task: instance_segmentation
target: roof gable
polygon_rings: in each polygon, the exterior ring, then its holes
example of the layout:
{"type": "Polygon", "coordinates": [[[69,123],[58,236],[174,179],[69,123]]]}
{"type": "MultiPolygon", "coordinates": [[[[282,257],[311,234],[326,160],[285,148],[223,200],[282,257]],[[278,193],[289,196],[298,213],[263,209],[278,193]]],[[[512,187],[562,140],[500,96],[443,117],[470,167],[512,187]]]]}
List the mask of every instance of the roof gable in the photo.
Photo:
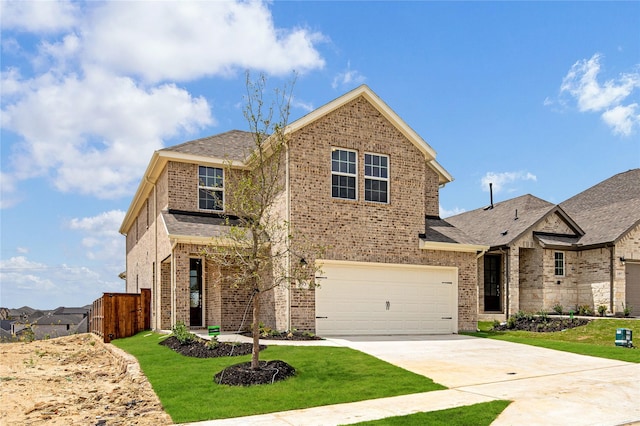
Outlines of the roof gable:
{"type": "Polygon", "coordinates": [[[615,242],[628,233],[631,229],[640,224],[640,169],[633,169],[626,172],[620,173],[595,185],[559,204],[584,230],[586,235],[580,240],[580,245],[591,245],[615,242]]]}
{"type": "Polygon", "coordinates": [[[533,229],[544,220],[552,215],[558,215],[563,222],[578,235],[582,235],[583,231],[562,209],[546,201],[529,194],[501,202],[485,208],[478,209],[447,218],[448,222],[476,240],[493,247],[506,246],[518,239],[525,233],[533,229]]]}
{"type": "Polygon", "coordinates": [[[288,125],[285,129],[285,133],[292,133],[316,121],[359,97],[363,97],[368,102],[417,148],[424,155],[425,159],[429,165],[439,176],[439,183],[442,185],[453,181],[453,177],[435,160],[436,154],[435,150],[423,139],[403,120],[379,97],[366,85],[361,85],[355,89],[318,108],[306,115],[288,125]]]}

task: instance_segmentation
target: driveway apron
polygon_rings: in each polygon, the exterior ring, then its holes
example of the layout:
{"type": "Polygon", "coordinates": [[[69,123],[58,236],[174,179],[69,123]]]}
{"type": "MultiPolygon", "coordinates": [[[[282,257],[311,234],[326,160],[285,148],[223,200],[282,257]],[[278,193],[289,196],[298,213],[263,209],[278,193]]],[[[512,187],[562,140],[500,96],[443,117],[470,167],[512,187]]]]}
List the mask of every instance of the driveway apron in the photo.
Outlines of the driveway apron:
{"type": "MultiPolygon", "coordinates": [[[[640,364],[636,364],[563,352],[514,343],[456,335],[446,336],[371,337],[343,337],[332,341],[364,352],[413,372],[429,377],[435,381],[457,391],[513,401],[493,424],[498,425],[538,424],[543,425],[616,425],[640,423],[640,364]]],[[[619,350],[638,350],[621,348],[619,350]]]]}

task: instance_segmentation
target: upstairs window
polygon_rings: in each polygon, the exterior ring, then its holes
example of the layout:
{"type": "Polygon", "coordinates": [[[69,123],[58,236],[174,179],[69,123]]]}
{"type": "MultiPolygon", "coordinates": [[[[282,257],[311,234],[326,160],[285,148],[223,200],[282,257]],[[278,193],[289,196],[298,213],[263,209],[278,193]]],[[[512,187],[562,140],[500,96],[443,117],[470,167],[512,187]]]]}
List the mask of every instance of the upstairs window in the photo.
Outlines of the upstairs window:
{"type": "Polygon", "coordinates": [[[199,208],[203,210],[222,211],[224,210],[224,176],[223,169],[211,167],[199,166],[198,188],[199,198],[199,208]]]}
{"type": "Polygon", "coordinates": [[[332,151],[332,197],[352,200],[356,200],[357,176],[357,163],[355,151],[333,148],[332,151]]]}
{"type": "Polygon", "coordinates": [[[564,276],[565,274],[565,261],[564,252],[554,252],[554,275],[557,276],[564,276]]]}
{"type": "Polygon", "coordinates": [[[388,156],[376,154],[365,154],[365,162],[364,166],[365,174],[365,200],[368,201],[383,203],[388,203],[389,165],[389,161],[388,156]]]}

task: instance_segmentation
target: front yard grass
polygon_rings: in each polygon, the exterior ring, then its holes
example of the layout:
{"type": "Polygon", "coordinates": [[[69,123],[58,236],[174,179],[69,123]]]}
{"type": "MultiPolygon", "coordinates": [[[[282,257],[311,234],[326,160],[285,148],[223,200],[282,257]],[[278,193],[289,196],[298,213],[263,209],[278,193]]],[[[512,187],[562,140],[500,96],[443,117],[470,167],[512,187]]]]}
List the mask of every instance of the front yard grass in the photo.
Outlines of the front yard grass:
{"type": "Polygon", "coordinates": [[[510,401],[500,400],[490,401],[490,402],[474,404],[469,406],[459,407],[430,412],[418,413],[405,416],[392,417],[373,421],[358,423],[359,426],[420,426],[424,425],[437,426],[465,426],[470,425],[479,426],[490,425],[498,416],[510,403],[510,401]]]}
{"type": "Polygon", "coordinates": [[[165,336],[156,333],[144,332],[129,338],[113,340],[112,344],[135,356],[166,411],[175,423],[237,417],[379,398],[445,389],[446,388],[423,376],[415,374],[358,351],[346,348],[315,346],[311,347],[272,345],[260,353],[261,360],[283,360],[297,369],[297,375],[284,381],[269,385],[245,387],[234,387],[214,384],[213,375],[228,366],[250,360],[250,356],[200,359],[183,356],[157,343],[165,336]]]}
{"type": "Polygon", "coordinates": [[[634,349],[615,346],[615,336],[617,328],[628,328],[636,333],[636,343],[640,338],[640,320],[618,319],[594,319],[587,325],[563,331],[546,333],[519,331],[492,331],[493,322],[479,322],[478,327],[481,331],[474,333],[463,333],[472,336],[496,339],[542,347],[585,355],[619,360],[629,362],[640,363],[640,349],[634,349]]]}

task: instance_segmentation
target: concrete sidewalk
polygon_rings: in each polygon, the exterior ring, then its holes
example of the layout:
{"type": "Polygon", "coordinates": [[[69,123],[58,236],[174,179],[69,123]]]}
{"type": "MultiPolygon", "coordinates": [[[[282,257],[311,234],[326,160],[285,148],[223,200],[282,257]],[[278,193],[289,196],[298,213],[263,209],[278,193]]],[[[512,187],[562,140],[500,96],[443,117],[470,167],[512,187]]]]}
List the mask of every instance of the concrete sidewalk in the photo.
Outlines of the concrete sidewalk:
{"type": "MultiPolygon", "coordinates": [[[[636,364],[579,355],[502,341],[455,335],[439,336],[347,337],[312,342],[264,341],[265,344],[344,346],[359,350],[416,373],[424,375],[450,388],[446,390],[254,416],[194,423],[203,426],[246,425],[338,425],[462,406],[499,399],[512,400],[512,404],[497,418],[493,425],[567,425],[616,425],[640,423],[640,364],[636,364]]],[[[233,336],[233,340],[245,341],[243,336],[233,336]]],[[[222,335],[221,340],[231,339],[222,335]]]]}

